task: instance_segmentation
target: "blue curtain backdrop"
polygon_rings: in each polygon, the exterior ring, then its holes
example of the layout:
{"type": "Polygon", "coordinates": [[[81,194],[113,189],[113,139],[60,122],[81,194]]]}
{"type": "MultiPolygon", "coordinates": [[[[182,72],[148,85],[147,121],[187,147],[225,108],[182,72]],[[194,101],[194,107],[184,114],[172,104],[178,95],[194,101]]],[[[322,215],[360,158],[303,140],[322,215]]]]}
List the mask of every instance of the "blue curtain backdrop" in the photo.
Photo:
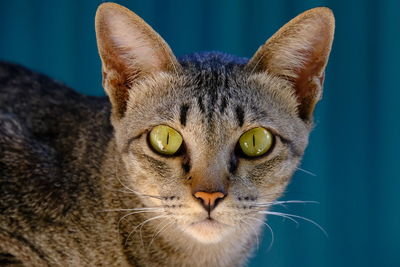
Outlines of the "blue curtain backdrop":
{"type": "MultiPolygon", "coordinates": [[[[284,199],[316,200],[321,204],[291,205],[284,211],[314,219],[329,233],[328,238],[312,224],[300,220],[300,227],[289,221],[271,217],[269,221],[275,233],[275,242],[268,252],[271,235],[265,230],[262,244],[249,266],[336,266],[400,266],[400,177],[399,173],[400,157],[400,89],[399,85],[400,41],[400,1],[329,0],[325,1],[291,1],[287,0],[261,1],[211,0],[201,1],[166,1],[122,0],[117,2],[136,12],[165,38],[177,56],[196,51],[219,50],[249,58],[263,42],[288,20],[305,10],[319,6],[328,6],[334,11],[337,23],[335,40],[327,72],[324,95],[316,110],[316,124],[301,168],[311,172],[315,175],[300,171],[296,173],[284,199]]],[[[93,22],[96,8],[101,1],[55,0],[30,1],[16,0],[2,1],[0,3],[0,59],[20,63],[50,76],[85,94],[103,95],[93,22]]]]}

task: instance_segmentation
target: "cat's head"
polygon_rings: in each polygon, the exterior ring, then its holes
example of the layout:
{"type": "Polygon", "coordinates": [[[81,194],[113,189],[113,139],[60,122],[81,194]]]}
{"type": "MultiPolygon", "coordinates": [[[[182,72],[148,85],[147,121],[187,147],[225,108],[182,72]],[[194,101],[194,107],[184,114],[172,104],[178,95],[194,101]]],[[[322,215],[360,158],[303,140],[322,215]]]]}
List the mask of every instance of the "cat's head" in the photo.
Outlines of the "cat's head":
{"type": "Polygon", "coordinates": [[[269,204],[281,195],[304,152],[312,125],[312,115],[315,105],[321,96],[325,68],[333,40],[334,20],[331,11],[326,8],[316,8],[303,13],[284,26],[261,47],[249,61],[220,53],[206,53],[187,56],[178,61],[164,40],[139,17],[127,9],[115,4],[107,3],[99,7],[96,17],[96,30],[99,50],[103,65],[103,84],[112,104],[112,118],[117,146],[129,175],[127,182],[129,187],[143,195],[149,195],[157,197],[143,197],[143,203],[149,207],[164,206],[160,213],[167,215],[177,229],[202,242],[217,242],[229,234],[259,227],[263,216],[258,212],[268,208],[269,204]]]}

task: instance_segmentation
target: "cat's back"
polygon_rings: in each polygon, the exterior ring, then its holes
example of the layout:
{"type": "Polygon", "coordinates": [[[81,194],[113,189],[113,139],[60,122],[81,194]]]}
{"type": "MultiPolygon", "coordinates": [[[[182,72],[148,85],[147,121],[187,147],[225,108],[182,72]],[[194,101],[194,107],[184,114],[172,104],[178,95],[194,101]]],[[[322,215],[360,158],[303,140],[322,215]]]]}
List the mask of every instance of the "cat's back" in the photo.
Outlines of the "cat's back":
{"type": "Polygon", "coordinates": [[[95,197],[96,191],[92,179],[96,172],[112,130],[109,121],[109,106],[106,99],[80,95],[67,87],[43,75],[38,74],[18,65],[6,63],[0,63],[0,219],[0,230],[6,228],[10,231],[23,231],[23,228],[34,228],[38,229],[62,222],[64,217],[78,207],[77,203],[91,197],[95,197]]]}
{"type": "MultiPolygon", "coordinates": [[[[50,141],[52,134],[65,134],[67,127],[72,126],[76,128],[82,125],[91,123],[101,127],[102,125],[107,126],[110,107],[106,98],[81,95],[62,84],[44,75],[32,71],[24,67],[15,64],[0,62],[0,114],[3,116],[14,116],[33,134],[35,138],[44,138],[50,141]],[[102,121],[97,120],[88,122],[87,119],[94,115],[101,116],[102,121]]],[[[74,129],[68,129],[69,132],[74,129]]]]}

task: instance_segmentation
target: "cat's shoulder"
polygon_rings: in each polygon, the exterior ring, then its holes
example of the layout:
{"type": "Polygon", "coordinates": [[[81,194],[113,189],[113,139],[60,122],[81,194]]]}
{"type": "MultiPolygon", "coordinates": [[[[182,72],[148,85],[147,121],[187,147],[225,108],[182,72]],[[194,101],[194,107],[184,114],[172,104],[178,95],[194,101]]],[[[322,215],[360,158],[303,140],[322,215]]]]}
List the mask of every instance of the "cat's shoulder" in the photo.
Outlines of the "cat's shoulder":
{"type": "Polygon", "coordinates": [[[112,130],[109,120],[109,103],[105,98],[91,97],[82,95],[44,75],[40,74],[18,65],[0,62],[0,193],[0,215],[4,215],[8,218],[16,216],[27,221],[37,221],[53,219],[65,215],[88,191],[92,190],[91,179],[105,150],[106,145],[110,138],[112,130]]]}

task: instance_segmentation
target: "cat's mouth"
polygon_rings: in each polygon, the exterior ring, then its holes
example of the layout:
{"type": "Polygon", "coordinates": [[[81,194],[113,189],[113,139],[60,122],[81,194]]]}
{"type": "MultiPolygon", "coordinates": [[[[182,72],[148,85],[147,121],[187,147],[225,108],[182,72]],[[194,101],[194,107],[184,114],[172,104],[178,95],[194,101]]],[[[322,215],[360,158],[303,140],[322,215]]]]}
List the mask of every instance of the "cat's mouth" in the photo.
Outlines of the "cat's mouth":
{"type": "Polygon", "coordinates": [[[190,225],[193,226],[199,226],[199,225],[207,227],[218,227],[225,224],[222,223],[210,217],[207,217],[206,219],[198,221],[199,222],[194,222],[190,225]]]}
{"type": "Polygon", "coordinates": [[[203,243],[216,243],[222,240],[226,233],[230,231],[233,228],[229,225],[228,225],[210,217],[209,217],[202,220],[192,223],[186,228],[185,232],[189,234],[193,237],[199,241],[203,243]]]}

